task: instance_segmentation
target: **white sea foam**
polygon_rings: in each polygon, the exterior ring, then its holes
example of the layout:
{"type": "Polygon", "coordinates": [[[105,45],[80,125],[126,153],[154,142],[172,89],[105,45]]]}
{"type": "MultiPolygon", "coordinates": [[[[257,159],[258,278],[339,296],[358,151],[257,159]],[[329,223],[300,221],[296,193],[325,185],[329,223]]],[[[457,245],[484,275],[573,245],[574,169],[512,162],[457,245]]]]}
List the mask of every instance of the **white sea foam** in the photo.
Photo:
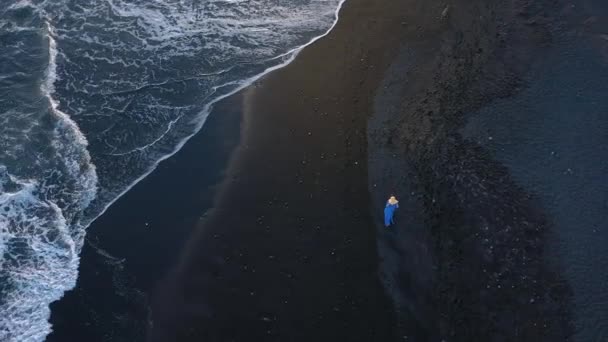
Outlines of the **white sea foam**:
{"type": "MultiPolygon", "coordinates": [[[[10,173],[5,165],[0,165],[0,277],[3,281],[0,285],[0,341],[16,341],[25,342],[42,341],[51,330],[48,320],[50,313],[49,304],[62,296],[64,292],[74,287],[78,268],[78,255],[82,247],[85,228],[80,222],[78,216],[95,198],[97,177],[86,148],[86,139],[74,121],[58,108],[60,104],[53,98],[54,84],[57,79],[56,67],[57,49],[51,26],[47,21],[45,33],[48,44],[49,57],[44,79],[40,87],[41,92],[48,101],[47,109],[53,117],[55,128],[48,137],[49,150],[54,152],[52,159],[40,159],[36,157],[28,172],[32,179],[24,179],[10,173]],[[33,165],[40,167],[37,171],[33,165]]],[[[30,128],[21,134],[27,138],[18,146],[24,151],[23,145],[28,143],[27,133],[41,125],[34,122],[30,128]]],[[[44,146],[32,146],[33,151],[44,146]]],[[[20,172],[19,168],[13,166],[16,172],[20,172]]]]}
{"type": "Polygon", "coordinates": [[[27,7],[31,7],[33,6],[30,0],[20,0],[10,5],[8,8],[13,10],[22,8],[27,7]]]}
{"type": "Polygon", "coordinates": [[[45,79],[41,85],[41,92],[48,100],[51,106],[52,112],[54,114],[58,117],[60,124],[66,125],[70,128],[76,139],[76,144],[83,146],[87,146],[88,144],[86,137],[82,133],[76,123],[65,113],[59,110],[59,103],[53,96],[55,89],[54,85],[57,80],[57,57],[58,53],[56,41],[53,36],[53,29],[49,21],[46,21],[45,25],[46,25],[48,43],[49,59],[45,79]]]}
{"type": "Polygon", "coordinates": [[[52,142],[56,150],[56,154],[62,162],[70,176],[75,179],[79,179],[82,190],[79,197],[79,207],[83,210],[94,200],[97,189],[97,175],[89,153],[87,149],[88,141],[77,125],[69,115],[59,109],[59,102],[52,97],[55,91],[54,85],[57,80],[57,57],[58,53],[56,41],[53,36],[54,32],[49,21],[47,21],[46,25],[49,44],[49,59],[45,81],[42,83],[41,90],[44,95],[49,101],[51,113],[55,115],[58,120],[54,132],[55,138],[52,142]]]}
{"type": "Polygon", "coordinates": [[[2,314],[0,321],[0,341],[41,341],[50,331],[50,325],[47,321],[50,314],[48,304],[53,300],[60,298],[64,291],[74,286],[77,269],[77,251],[61,209],[55,203],[39,198],[39,184],[34,181],[20,180],[9,174],[3,166],[0,170],[0,182],[18,187],[12,192],[3,191],[0,197],[0,225],[2,229],[2,248],[3,256],[0,262],[0,273],[3,279],[2,290],[3,296],[0,307],[2,314]]]}

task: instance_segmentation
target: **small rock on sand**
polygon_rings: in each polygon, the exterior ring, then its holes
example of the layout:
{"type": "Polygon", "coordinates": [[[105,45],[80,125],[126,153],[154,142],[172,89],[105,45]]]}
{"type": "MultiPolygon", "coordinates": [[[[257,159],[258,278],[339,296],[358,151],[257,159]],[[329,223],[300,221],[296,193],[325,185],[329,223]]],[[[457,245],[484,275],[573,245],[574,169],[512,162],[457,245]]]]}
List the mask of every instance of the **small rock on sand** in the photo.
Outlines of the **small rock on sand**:
{"type": "Polygon", "coordinates": [[[448,7],[447,5],[443,11],[442,10],[441,17],[443,19],[445,19],[449,13],[449,7],[450,9],[449,4],[448,7]]]}

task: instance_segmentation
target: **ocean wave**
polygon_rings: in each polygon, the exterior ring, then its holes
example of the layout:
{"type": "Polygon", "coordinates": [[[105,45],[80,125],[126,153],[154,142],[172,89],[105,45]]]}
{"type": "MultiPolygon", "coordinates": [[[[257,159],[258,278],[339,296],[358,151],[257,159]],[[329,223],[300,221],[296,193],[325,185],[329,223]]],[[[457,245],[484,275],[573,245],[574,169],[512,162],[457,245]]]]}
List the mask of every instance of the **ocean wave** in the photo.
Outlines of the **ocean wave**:
{"type": "MultiPolygon", "coordinates": [[[[0,341],[42,341],[51,330],[48,320],[50,314],[49,303],[62,297],[64,292],[74,287],[78,268],[78,255],[83,244],[86,226],[82,222],[82,213],[95,197],[97,182],[97,177],[86,147],[87,140],[68,115],[58,109],[59,103],[53,98],[54,86],[56,79],[56,44],[52,36],[52,27],[47,23],[44,30],[39,31],[39,37],[48,43],[47,66],[40,83],[40,93],[45,101],[39,101],[32,105],[27,105],[14,101],[12,109],[2,112],[6,126],[2,128],[2,140],[5,150],[0,155],[0,310],[0,341]]],[[[0,96],[7,96],[6,90],[0,96]]]]}
{"type": "Polygon", "coordinates": [[[74,277],[70,274],[77,271],[75,244],[68,231],[66,220],[58,206],[50,201],[46,201],[38,196],[39,186],[36,182],[19,180],[7,173],[5,166],[0,168],[0,180],[2,187],[17,187],[12,193],[4,191],[0,198],[0,226],[2,231],[0,243],[0,250],[3,256],[0,262],[0,273],[2,298],[0,309],[3,313],[1,320],[0,341],[41,341],[51,329],[47,321],[50,314],[47,298],[60,298],[64,291],[74,286],[74,277]]]}
{"type": "MultiPolygon", "coordinates": [[[[175,1],[110,0],[94,2],[76,1],[29,1],[21,0],[0,11],[0,23],[21,29],[10,32],[19,36],[12,51],[18,51],[17,56],[11,55],[17,70],[0,70],[0,80],[12,80],[19,72],[27,86],[38,82],[40,98],[28,98],[31,94],[19,88],[21,82],[8,83],[8,87],[0,87],[0,118],[3,124],[0,131],[0,209],[0,310],[7,314],[0,318],[0,341],[42,341],[50,331],[48,305],[74,286],[77,277],[78,255],[84,243],[86,227],[120,197],[155,169],[159,163],[173,155],[202,128],[215,103],[241,90],[270,72],[288,65],[302,49],[328,33],[336,23],[344,0],[277,2],[268,0],[234,1],[175,1]],[[36,39],[43,42],[36,48],[36,39]]],[[[8,45],[3,54],[12,50],[8,45]]]]}

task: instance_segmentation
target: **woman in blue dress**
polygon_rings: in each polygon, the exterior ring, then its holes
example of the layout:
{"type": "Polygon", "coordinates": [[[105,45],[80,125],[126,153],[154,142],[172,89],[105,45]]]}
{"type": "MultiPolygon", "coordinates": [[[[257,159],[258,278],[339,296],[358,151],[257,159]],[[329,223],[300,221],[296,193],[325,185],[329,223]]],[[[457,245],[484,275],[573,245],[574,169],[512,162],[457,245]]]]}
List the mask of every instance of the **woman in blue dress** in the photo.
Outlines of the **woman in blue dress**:
{"type": "Polygon", "coordinates": [[[385,207],[384,212],[384,219],[385,227],[388,227],[394,224],[394,216],[395,210],[399,207],[398,204],[398,200],[394,197],[396,196],[391,196],[388,200],[385,207]]]}

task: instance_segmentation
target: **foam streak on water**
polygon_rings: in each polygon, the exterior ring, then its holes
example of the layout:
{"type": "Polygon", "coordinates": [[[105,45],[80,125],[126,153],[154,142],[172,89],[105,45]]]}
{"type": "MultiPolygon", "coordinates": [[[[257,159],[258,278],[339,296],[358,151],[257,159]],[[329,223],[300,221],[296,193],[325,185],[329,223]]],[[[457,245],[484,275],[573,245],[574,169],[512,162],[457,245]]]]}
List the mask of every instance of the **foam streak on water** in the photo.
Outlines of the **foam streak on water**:
{"type": "Polygon", "coordinates": [[[158,164],[178,151],[204,124],[214,104],[253,83],[265,74],[289,64],[303,48],[328,33],[336,23],[343,0],[296,0],[285,2],[270,0],[231,1],[219,0],[116,0],[84,1],[8,0],[7,6],[0,8],[0,112],[0,313],[0,341],[42,341],[51,330],[49,304],[75,285],[79,254],[84,242],[86,227],[124,193],[156,168],[158,164]]]}

